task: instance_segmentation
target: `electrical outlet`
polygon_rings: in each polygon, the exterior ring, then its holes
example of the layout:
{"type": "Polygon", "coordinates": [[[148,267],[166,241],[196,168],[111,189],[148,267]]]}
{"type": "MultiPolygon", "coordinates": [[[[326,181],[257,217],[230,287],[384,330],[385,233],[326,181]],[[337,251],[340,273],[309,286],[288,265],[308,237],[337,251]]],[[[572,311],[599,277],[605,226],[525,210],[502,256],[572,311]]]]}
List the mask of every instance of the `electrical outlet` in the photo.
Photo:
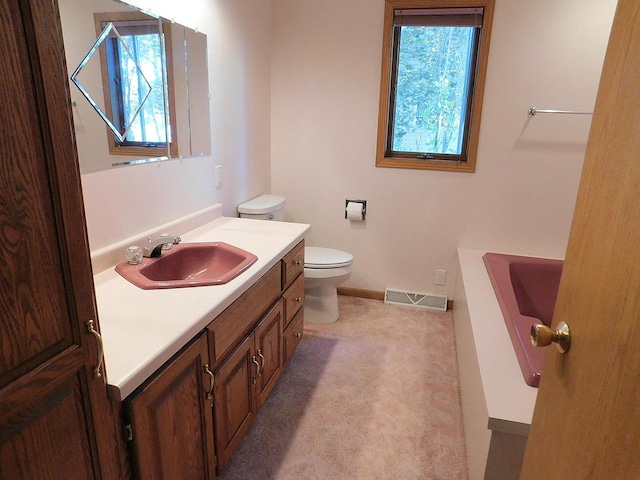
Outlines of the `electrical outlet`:
{"type": "Polygon", "coordinates": [[[222,166],[220,165],[216,165],[218,166],[215,166],[214,174],[215,178],[215,187],[217,188],[221,188],[222,186],[222,166]]]}
{"type": "Polygon", "coordinates": [[[436,270],[435,281],[435,285],[440,285],[444,286],[446,283],[446,270],[436,270]]]}

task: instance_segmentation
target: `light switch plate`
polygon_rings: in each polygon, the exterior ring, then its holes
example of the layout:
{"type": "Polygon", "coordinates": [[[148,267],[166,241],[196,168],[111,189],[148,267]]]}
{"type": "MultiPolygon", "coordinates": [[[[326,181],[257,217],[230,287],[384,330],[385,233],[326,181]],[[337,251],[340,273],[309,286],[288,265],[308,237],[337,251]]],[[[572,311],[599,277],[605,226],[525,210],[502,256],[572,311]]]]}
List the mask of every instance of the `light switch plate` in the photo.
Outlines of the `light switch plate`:
{"type": "Polygon", "coordinates": [[[222,172],[222,166],[220,165],[216,165],[218,166],[215,166],[214,174],[215,178],[215,187],[219,189],[220,188],[222,187],[222,179],[223,181],[222,172]]]}

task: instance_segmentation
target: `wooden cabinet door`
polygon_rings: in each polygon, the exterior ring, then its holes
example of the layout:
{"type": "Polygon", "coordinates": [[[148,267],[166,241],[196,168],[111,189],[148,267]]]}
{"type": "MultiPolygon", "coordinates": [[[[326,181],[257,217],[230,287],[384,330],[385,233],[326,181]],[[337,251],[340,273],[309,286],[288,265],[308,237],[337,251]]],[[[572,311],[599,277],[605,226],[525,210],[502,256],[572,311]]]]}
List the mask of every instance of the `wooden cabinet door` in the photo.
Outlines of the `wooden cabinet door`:
{"type": "Polygon", "coordinates": [[[73,134],[67,76],[61,30],[56,3],[50,0],[3,0],[0,6],[0,173],[0,478],[32,479],[75,478],[118,478],[115,445],[115,436],[104,376],[96,378],[93,371],[98,364],[98,343],[86,326],[91,318],[98,329],[79,174],[73,134]]]}
{"type": "Polygon", "coordinates": [[[281,375],[283,362],[283,342],[282,338],[283,324],[283,301],[281,300],[273,307],[263,319],[255,331],[254,336],[254,346],[260,367],[256,381],[256,394],[258,402],[258,409],[262,406],[281,375]]]}
{"type": "MultiPolygon", "coordinates": [[[[21,409],[17,404],[8,415],[3,413],[0,427],[0,479],[48,479],[71,478],[85,479],[100,478],[94,470],[90,448],[91,443],[83,410],[83,395],[80,376],[75,374],[63,380],[59,378],[59,371],[50,376],[53,379],[51,388],[44,389],[19,386],[17,393],[26,402],[21,409]],[[41,398],[28,400],[29,391],[41,398]]],[[[41,375],[33,374],[36,381],[46,381],[49,375],[45,373],[41,375]]],[[[76,369],[78,358],[68,360],[70,369],[76,369]]],[[[2,400],[3,407],[9,402],[2,400]]],[[[4,395],[7,387],[0,392],[4,395]]]]}
{"type": "Polygon", "coordinates": [[[172,359],[152,380],[145,384],[132,400],[127,401],[131,422],[134,457],[138,477],[145,480],[162,479],[181,480],[214,479],[215,475],[213,438],[212,399],[210,395],[213,377],[208,374],[208,351],[206,337],[203,333],[172,359]]]}
{"type": "Polygon", "coordinates": [[[214,400],[216,447],[218,471],[222,470],[237,447],[248,429],[256,414],[257,408],[255,393],[256,376],[259,366],[254,350],[253,336],[246,338],[215,374],[214,400]]]}

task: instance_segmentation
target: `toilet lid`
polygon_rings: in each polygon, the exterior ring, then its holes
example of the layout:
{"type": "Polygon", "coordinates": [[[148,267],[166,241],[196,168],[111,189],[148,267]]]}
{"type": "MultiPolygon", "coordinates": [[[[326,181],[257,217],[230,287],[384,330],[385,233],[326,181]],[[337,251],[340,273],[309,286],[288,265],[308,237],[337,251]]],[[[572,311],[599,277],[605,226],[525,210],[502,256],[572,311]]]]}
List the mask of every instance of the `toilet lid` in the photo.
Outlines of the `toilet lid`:
{"type": "Polygon", "coordinates": [[[238,206],[238,212],[240,213],[257,215],[271,213],[285,206],[285,197],[268,194],[263,194],[253,199],[243,203],[238,206]]]}
{"type": "Polygon", "coordinates": [[[354,256],[349,253],[335,249],[320,247],[305,247],[305,268],[335,268],[347,266],[351,264],[354,256]]]}

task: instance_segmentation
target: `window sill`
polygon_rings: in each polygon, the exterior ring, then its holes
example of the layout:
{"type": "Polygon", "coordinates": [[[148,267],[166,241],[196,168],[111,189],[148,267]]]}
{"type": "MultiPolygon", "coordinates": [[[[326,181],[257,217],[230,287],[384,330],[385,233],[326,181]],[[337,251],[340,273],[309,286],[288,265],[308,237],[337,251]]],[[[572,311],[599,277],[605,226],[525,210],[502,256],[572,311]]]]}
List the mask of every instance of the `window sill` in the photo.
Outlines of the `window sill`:
{"type": "Polygon", "coordinates": [[[169,151],[166,146],[162,147],[125,146],[118,146],[111,144],[109,150],[110,155],[134,156],[146,158],[169,156],[174,157],[178,157],[177,146],[174,142],[170,147],[169,151]]]}
{"type": "Polygon", "coordinates": [[[414,158],[390,157],[385,157],[376,159],[376,167],[391,168],[398,168],[424,170],[449,171],[454,172],[473,173],[475,170],[475,165],[467,162],[457,162],[438,160],[419,160],[414,158]]]}

